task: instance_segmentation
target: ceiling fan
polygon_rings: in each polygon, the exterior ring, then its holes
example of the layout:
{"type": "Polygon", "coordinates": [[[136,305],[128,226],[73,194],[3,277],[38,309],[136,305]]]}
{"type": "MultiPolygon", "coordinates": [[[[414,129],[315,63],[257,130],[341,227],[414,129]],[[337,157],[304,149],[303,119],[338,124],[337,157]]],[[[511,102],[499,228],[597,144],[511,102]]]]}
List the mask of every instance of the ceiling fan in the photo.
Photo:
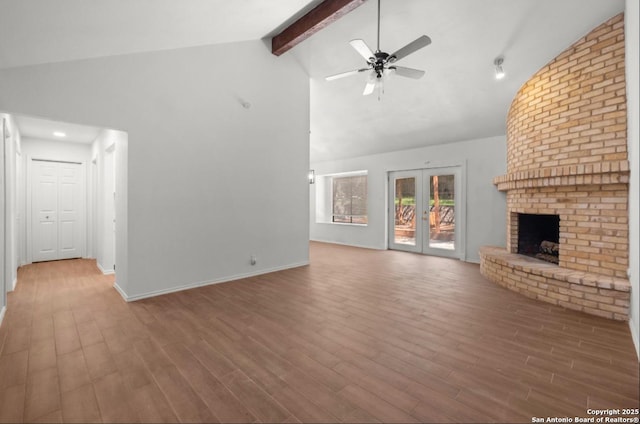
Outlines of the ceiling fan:
{"type": "Polygon", "coordinates": [[[431,43],[431,39],[425,35],[420,36],[415,40],[391,54],[389,54],[380,50],[380,0],[378,0],[377,27],[377,50],[373,52],[362,39],[355,39],[350,41],[350,45],[367,61],[367,67],[362,68],[326,77],[327,82],[364,72],[370,71],[368,80],[364,90],[363,95],[369,95],[375,90],[376,86],[381,86],[384,77],[394,73],[400,76],[416,79],[422,78],[426,71],[406,67],[396,66],[396,62],[422,48],[427,46],[431,43]]]}

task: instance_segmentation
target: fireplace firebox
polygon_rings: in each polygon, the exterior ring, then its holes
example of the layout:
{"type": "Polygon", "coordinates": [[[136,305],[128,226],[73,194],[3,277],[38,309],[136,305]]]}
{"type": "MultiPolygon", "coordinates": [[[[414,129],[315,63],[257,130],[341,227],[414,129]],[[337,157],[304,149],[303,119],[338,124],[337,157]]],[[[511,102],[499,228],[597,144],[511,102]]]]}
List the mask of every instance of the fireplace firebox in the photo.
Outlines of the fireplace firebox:
{"type": "Polygon", "coordinates": [[[525,214],[518,214],[518,253],[521,254],[534,257],[553,263],[559,263],[559,229],[560,219],[559,215],[525,214]]]}

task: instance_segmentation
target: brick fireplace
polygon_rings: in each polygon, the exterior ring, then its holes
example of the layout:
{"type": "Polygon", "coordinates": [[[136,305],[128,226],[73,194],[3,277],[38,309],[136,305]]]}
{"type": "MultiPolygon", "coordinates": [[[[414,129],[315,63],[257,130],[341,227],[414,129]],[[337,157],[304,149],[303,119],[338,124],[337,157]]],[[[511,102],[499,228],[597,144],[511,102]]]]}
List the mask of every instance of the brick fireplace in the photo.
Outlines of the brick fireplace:
{"type": "Polygon", "coordinates": [[[481,249],[481,272],[492,281],[530,297],[576,310],[617,320],[628,320],[630,285],[626,274],[629,266],[628,211],[628,191],[629,169],[627,158],[625,75],[624,62],[624,16],[620,14],[599,26],[566,50],[532,77],[520,90],[512,103],[507,120],[507,174],[494,179],[494,184],[507,195],[507,232],[506,249],[486,246],[481,249]],[[522,252],[525,241],[532,245],[553,237],[558,245],[558,263],[543,262],[533,257],[536,252],[522,252]],[[528,223],[532,234],[524,236],[519,232],[522,223],[528,223]],[[557,221],[557,233],[541,228],[557,221]]]}

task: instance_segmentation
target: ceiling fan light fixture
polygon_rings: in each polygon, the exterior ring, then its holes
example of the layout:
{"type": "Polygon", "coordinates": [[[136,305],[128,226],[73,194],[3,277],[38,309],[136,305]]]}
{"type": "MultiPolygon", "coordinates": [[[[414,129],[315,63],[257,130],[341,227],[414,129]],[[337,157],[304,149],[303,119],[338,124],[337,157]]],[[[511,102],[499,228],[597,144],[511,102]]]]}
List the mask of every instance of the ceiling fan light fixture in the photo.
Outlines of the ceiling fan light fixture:
{"type": "Polygon", "coordinates": [[[396,74],[396,67],[390,66],[390,67],[386,69],[384,74],[388,79],[392,79],[396,74]]]}
{"type": "Polygon", "coordinates": [[[502,66],[504,59],[503,57],[499,57],[494,60],[495,70],[495,77],[498,81],[499,80],[503,79],[506,75],[502,66]]]}
{"type": "Polygon", "coordinates": [[[374,53],[362,39],[354,39],[349,42],[352,47],[361,57],[365,59],[367,67],[359,69],[325,77],[325,80],[331,81],[353,75],[361,72],[370,71],[369,77],[363,93],[365,96],[371,94],[377,85],[381,94],[384,90],[383,85],[384,79],[394,75],[415,79],[421,78],[426,72],[417,69],[395,66],[396,62],[430,44],[431,40],[428,36],[423,35],[391,54],[385,52],[380,49],[380,0],[377,1],[377,47],[374,53]]]}

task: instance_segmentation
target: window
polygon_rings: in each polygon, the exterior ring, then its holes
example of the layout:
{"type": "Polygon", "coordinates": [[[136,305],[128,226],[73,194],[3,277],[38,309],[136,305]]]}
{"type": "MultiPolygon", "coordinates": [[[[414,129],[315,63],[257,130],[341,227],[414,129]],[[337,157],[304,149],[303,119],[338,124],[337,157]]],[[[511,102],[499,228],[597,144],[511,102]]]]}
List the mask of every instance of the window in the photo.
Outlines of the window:
{"type": "Polygon", "coordinates": [[[368,221],[367,212],[367,171],[359,170],[345,173],[335,174],[316,175],[316,181],[313,186],[315,191],[315,222],[320,223],[347,225],[367,225],[368,221]]]}
{"type": "Polygon", "coordinates": [[[362,224],[367,224],[367,175],[355,175],[357,176],[332,177],[332,222],[339,223],[362,224]]]}

